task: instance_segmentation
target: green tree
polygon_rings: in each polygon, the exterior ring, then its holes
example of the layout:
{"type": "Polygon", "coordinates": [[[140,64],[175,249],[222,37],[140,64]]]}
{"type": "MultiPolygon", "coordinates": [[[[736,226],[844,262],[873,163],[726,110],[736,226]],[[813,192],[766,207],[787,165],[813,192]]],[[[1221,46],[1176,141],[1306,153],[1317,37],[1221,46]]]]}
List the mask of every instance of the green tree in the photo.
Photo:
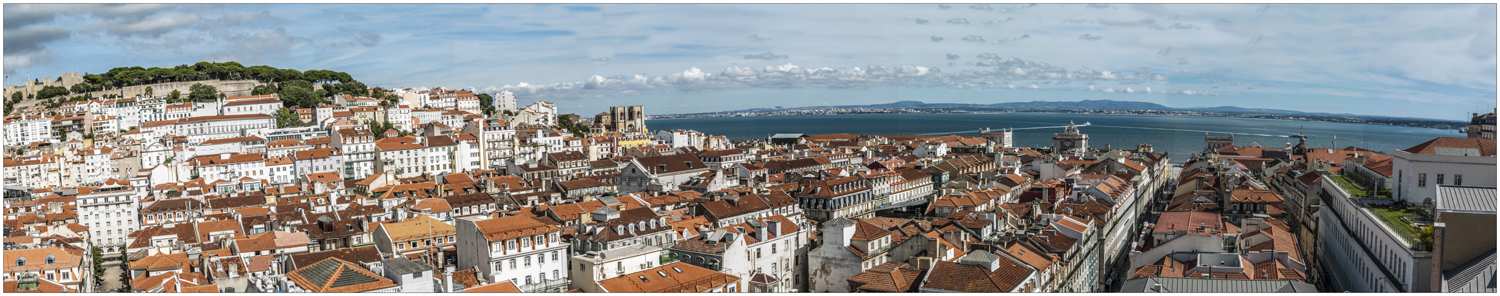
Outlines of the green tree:
{"type": "Polygon", "coordinates": [[[189,87],[189,100],[193,102],[211,102],[218,98],[218,92],[215,87],[200,83],[196,83],[189,87]]]}
{"type": "Polygon", "coordinates": [[[23,95],[20,91],[16,92],[11,95],[11,100],[18,102],[24,99],[23,95]]]}
{"type": "Polygon", "coordinates": [[[312,89],[311,83],[300,80],[283,82],[280,87],[279,95],[286,106],[297,106],[305,108],[312,108],[317,106],[320,101],[312,89]]]}
{"type": "Polygon", "coordinates": [[[62,96],[67,95],[71,92],[66,88],[58,86],[45,86],[41,90],[37,91],[36,96],[40,98],[48,98],[56,96],[62,96]]]}
{"type": "Polygon", "coordinates": [[[275,114],[275,116],[278,128],[297,127],[301,127],[307,124],[300,120],[300,116],[286,108],[280,108],[275,114]]]}
{"type": "Polygon", "coordinates": [[[172,90],[168,95],[166,100],[170,103],[174,103],[179,100],[181,95],[180,91],[176,90],[172,90]]]}
{"type": "MultiPolygon", "coordinates": [[[[132,291],[133,289],[131,282],[131,273],[127,270],[122,270],[120,279],[123,284],[126,291],[132,291]]],[[[129,266],[128,254],[126,250],[122,248],[120,251],[120,266],[125,267],[129,266]]]]}
{"type": "Polygon", "coordinates": [[[91,253],[93,265],[93,272],[96,277],[102,277],[104,272],[103,261],[103,256],[102,249],[97,246],[93,246],[91,249],[91,253]]]}
{"type": "Polygon", "coordinates": [[[152,97],[153,93],[153,88],[149,86],[144,89],[145,95],[147,98],[152,97]]]}

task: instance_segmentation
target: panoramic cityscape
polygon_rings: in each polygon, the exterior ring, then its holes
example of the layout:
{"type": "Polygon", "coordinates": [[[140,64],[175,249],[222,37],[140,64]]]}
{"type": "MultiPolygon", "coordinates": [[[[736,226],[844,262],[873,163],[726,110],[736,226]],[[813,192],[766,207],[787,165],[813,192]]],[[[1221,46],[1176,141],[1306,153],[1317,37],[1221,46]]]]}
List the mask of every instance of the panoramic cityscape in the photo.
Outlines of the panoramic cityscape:
{"type": "Polygon", "coordinates": [[[5,4],[3,162],[4,293],[913,293],[964,292],[999,293],[1496,293],[1496,4],[735,4],[5,4]]]}

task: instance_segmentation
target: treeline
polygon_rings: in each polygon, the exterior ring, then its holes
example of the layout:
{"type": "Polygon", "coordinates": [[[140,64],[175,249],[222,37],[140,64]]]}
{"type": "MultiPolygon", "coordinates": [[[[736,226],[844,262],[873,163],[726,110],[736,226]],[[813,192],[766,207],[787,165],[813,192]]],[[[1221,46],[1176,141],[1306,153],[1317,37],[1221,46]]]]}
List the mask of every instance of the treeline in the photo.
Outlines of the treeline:
{"type": "MultiPolygon", "coordinates": [[[[347,73],[328,70],[309,70],[283,69],[262,65],[247,67],[232,61],[223,63],[201,62],[190,65],[184,64],[169,68],[151,67],[118,67],[101,74],[84,74],[83,81],[68,88],[53,86],[44,87],[34,93],[16,93],[6,98],[5,113],[9,115],[12,105],[26,99],[49,100],[46,105],[55,106],[63,102],[78,100],[80,97],[52,100],[54,98],[97,91],[118,89],[131,86],[175,82],[184,82],[216,79],[228,80],[252,79],[266,83],[253,89],[252,95],[277,94],[283,98],[286,106],[314,107],[333,95],[344,93],[360,96],[368,95],[367,86],[355,80],[347,73]],[[313,84],[322,84],[314,89],[313,84]]],[[[194,85],[189,100],[180,100],[175,90],[169,101],[210,101],[215,97],[220,97],[212,87],[207,85],[194,85]]],[[[149,89],[144,95],[153,96],[149,89]]]]}

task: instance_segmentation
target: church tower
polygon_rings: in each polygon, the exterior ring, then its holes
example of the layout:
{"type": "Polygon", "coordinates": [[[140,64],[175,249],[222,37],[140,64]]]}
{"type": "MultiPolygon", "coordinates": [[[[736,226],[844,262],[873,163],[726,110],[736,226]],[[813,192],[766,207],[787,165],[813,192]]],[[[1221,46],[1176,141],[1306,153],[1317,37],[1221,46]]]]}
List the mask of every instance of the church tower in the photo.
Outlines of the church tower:
{"type": "Polygon", "coordinates": [[[1078,156],[1082,156],[1088,148],[1088,135],[1080,133],[1076,124],[1070,121],[1069,125],[1065,129],[1064,133],[1053,134],[1053,149],[1055,154],[1061,154],[1078,156]]]}

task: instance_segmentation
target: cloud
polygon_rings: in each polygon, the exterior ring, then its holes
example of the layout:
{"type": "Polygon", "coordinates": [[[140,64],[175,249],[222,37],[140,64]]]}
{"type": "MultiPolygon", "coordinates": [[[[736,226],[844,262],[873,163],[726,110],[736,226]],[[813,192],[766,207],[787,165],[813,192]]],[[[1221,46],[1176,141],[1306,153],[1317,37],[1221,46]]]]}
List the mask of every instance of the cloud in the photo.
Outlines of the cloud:
{"type": "Polygon", "coordinates": [[[944,4],[939,4],[938,7],[939,9],[948,10],[946,9],[951,9],[951,6],[944,4]]]}
{"type": "Polygon", "coordinates": [[[974,35],[973,35],[969,35],[962,38],[961,39],[961,40],[971,42],[975,42],[982,43],[986,41],[980,36],[974,35]]]}
{"type": "Polygon", "coordinates": [[[365,18],[361,16],[353,14],[347,14],[347,13],[342,16],[347,20],[356,21],[361,21],[365,20],[365,18]]]}
{"type": "Polygon", "coordinates": [[[173,30],[185,27],[200,20],[200,16],[188,14],[177,14],[146,19],[138,21],[134,20],[122,19],[106,21],[102,21],[91,27],[91,30],[102,30],[114,35],[130,37],[131,36],[138,36],[154,38],[160,37],[163,34],[173,30]]]}
{"type": "Polygon", "coordinates": [[[992,53],[983,53],[981,54],[976,56],[977,58],[982,59],[1000,59],[999,55],[992,53]]]}
{"type": "Polygon", "coordinates": [[[771,38],[762,38],[755,34],[750,35],[746,38],[751,42],[757,42],[770,39],[771,38]]]}
{"type": "Polygon", "coordinates": [[[759,59],[770,60],[785,59],[790,58],[786,55],[777,55],[771,52],[767,52],[762,54],[746,55],[745,54],[744,59],[759,59]]]}
{"type": "Polygon", "coordinates": [[[1147,18],[1132,22],[1130,21],[1114,21],[1099,19],[1098,23],[1105,26],[1124,27],[1149,26],[1154,24],[1156,20],[1147,18]]]}
{"type": "Polygon", "coordinates": [[[934,42],[941,42],[945,39],[944,38],[936,36],[931,36],[931,41],[934,42]]]}
{"type": "Polygon", "coordinates": [[[355,46],[367,48],[371,48],[379,45],[382,40],[382,35],[365,31],[360,31],[348,38],[348,41],[333,43],[332,45],[336,47],[355,47],[355,46]]]}
{"type": "Polygon", "coordinates": [[[1089,4],[1085,7],[1089,8],[1098,9],[1106,9],[1111,8],[1111,5],[1107,4],[1089,4]]]}
{"type": "Polygon", "coordinates": [[[1084,34],[1077,38],[1080,40],[1092,41],[1099,40],[1103,38],[1103,36],[1101,35],[1084,34]]]}
{"type": "Polygon", "coordinates": [[[969,25],[970,23],[966,19],[962,18],[954,18],[947,20],[947,23],[961,25],[969,25]]]}
{"type": "Polygon", "coordinates": [[[968,7],[971,9],[981,11],[993,11],[993,10],[989,5],[985,4],[974,4],[968,7]]]}
{"type": "Polygon", "coordinates": [[[286,34],[286,30],[278,28],[274,30],[259,32],[232,31],[222,30],[212,32],[214,37],[223,40],[230,40],[229,45],[226,49],[202,55],[201,59],[214,62],[235,61],[245,64],[258,64],[285,59],[288,50],[298,45],[306,43],[308,39],[286,34]]]}
{"type": "Polygon", "coordinates": [[[960,58],[960,56],[955,54],[949,53],[947,54],[946,55],[946,59],[949,60],[956,60],[960,58]]]}
{"type": "Polygon", "coordinates": [[[597,65],[604,65],[608,63],[611,59],[608,57],[599,57],[601,58],[596,58],[592,60],[593,63],[597,65]]]}
{"type": "Polygon", "coordinates": [[[921,25],[929,23],[929,21],[921,18],[914,19],[916,24],[921,25]]]}

